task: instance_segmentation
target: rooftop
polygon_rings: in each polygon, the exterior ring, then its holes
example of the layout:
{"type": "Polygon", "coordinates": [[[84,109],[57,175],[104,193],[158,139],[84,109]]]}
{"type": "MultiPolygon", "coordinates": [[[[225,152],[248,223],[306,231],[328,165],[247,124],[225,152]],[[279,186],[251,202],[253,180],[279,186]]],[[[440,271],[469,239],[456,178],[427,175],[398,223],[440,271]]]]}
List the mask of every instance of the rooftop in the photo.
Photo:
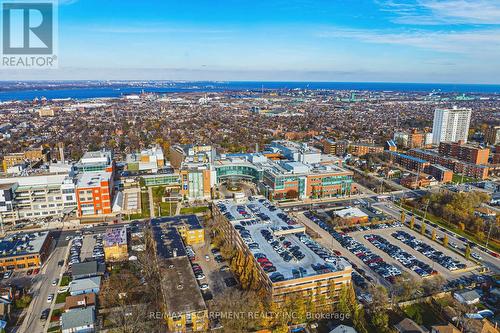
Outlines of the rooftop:
{"type": "Polygon", "coordinates": [[[93,277],[71,281],[69,286],[70,292],[71,293],[82,291],[90,290],[91,289],[100,288],[101,278],[101,277],[97,276],[99,277],[93,277]]]}
{"type": "Polygon", "coordinates": [[[397,156],[414,161],[420,163],[428,163],[428,161],[419,158],[404,154],[399,153],[392,151],[388,152],[393,155],[397,156]]]}
{"type": "Polygon", "coordinates": [[[95,318],[95,306],[89,306],[89,307],[78,309],[74,309],[70,311],[63,313],[61,317],[62,330],[68,330],[73,329],[90,326],[94,324],[95,318]]]}
{"type": "Polygon", "coordinates": [[[182,238],[178,231],[175,227],[165,223],[164,224],[154,218],[151,222],[152,230],[156,245],[156,250],[158,255],[164,258],[170,258],[180,256],[186,256],[186,253],[182,238]]]}
{"type": "Polygon", "coordinates": [[[116,228],[108,228],[103,238],[104,242],[104,246],[107,247],[119,245],[126,245],[127,243],[127,230],[126,226],[122,226],[124,227],[116,228]]]}
{"type": "Polygon", "coordinates": [[[343,218],[360,217],[367,217],[369,216],[360,209],[356,207],[350,207],[343,209],[334,211],[334,214],[338,216],[343,218]]]}
{"type": "Polygon", "coordinates": [[[163,260],[161,272],[163,279],[162,288],[164,295],[165,305],[169,312],[174,313],[187,313],[205,310],[206,306],[197,282],[194,276],[190,261],[185,255],[181,257],[174,257],[163,260]]]}
{"type": "Polygon", "coordinates": [[[101,186],[101,182],[110,180],[112,176],[112,172],[108,172],[102,171],[103,172],[83,173],[79,174],[77,177],[77,186],[80,188],[98,187],[101,186]]]}
{"type": "Polygon", "coordinates": [[[37,254],[41,252],[42,247],[46,240],[48,236],[47,230],[42,232],[26,233],[14,234],[7,236],[0,240],[0,258],[24,255],[31,254],[37,254]]]}
{"type": "Polygon", "coordinates": [[[328,262],[313,251],[302,242],[299,237],[305,237],[311,242],[316,243],[305,235],[305,227],[295,221],[289,217],[280,209],[264,198],[254,198],[250,197],[248,201],[243,203],[226,200],[215,201],[217,206],[230,222],[235,229],[241,229],[242,227],[249,232],[253,243],[258,244],[258,249],[248,250],[253,253],[263,253],[282,275],[288,280],[300,277],[311,276],[343,270],[350,266],[348,262],[336,256],[327,249],[323,250],[328,256],[328,262]],[[274,250],[273,246],[267,241],[262,233],[263,230],[267,230],[282,242],[289,241],[291,244],[289,248],[296,246],[304,256],[301,260],[293,259],[287,262],[274,250]]]}

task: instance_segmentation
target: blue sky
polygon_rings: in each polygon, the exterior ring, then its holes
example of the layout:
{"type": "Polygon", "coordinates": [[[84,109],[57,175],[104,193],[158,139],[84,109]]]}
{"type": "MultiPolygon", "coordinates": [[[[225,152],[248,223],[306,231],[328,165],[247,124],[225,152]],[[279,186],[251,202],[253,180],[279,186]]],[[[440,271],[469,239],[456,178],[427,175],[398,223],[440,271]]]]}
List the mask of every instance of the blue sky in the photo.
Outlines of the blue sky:
{"type": "Polygon", "coordinates": [[[95,0],[59,0],[59,69],[54,71],[5,71],[1,77],[33,79],[130,79],[244,80],[349,81],[433,82],[500,83],[500,0],[236,0],[165,0],[159,1],[95,0]]]}

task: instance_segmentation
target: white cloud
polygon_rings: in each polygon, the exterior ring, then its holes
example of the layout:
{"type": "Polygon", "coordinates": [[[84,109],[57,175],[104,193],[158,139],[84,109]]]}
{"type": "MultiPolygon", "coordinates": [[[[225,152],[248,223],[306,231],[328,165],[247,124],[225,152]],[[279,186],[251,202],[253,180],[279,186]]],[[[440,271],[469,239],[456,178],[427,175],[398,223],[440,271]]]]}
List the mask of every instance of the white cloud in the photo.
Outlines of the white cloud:
{"type": "Polygon", "coordinates": [[[500,25],[500,0],[418,0],[411,4],[390,0],[391,1],[376,2],[381,6],[382,10],[392,12],[397,16],[393,21],[397,23],[419,25],[465,24],[473,24],[500,25]]]}
{"type": "Polygon", "coordinates": [[[484,58],[497,57],[500,53],[500,29],[488,29],[461,31],[437,31],[409,30],[403,31],[385,30],[349,29],[339,28],[337,29],[327,29],[320,33],[318,37],[329,38],[342,38],[355,39],[363,42],[390,45],[401,45],[444,52],[461,54],[484,58]]]}

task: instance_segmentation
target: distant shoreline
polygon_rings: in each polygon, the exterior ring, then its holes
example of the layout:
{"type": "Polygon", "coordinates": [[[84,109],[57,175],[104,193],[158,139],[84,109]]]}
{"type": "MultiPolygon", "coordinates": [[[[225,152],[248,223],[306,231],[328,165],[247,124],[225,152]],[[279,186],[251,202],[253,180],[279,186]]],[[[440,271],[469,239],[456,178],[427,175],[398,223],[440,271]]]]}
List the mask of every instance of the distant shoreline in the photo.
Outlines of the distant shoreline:
{"type": "Polygon", "coordinates": [[[345,82],[266,82],[246,81],[236,82],[202,81],[198,82],[194,81],[149,81],[141,80],[123,81],[6,81],[0,82],[0,101],[25,100],[31,100],[44,97],[50,99],[70,98],[75,99],[106,98],[120,97],[123,95],[147,92],[164,94],[192,92],[254,91],[256,92],[274,90],[327,90],[390,92],[415,93],[429,93],[434,92],[463,94],[500,94],[500,85],[478,84],[443,84],[421,83],[345,82]]]}

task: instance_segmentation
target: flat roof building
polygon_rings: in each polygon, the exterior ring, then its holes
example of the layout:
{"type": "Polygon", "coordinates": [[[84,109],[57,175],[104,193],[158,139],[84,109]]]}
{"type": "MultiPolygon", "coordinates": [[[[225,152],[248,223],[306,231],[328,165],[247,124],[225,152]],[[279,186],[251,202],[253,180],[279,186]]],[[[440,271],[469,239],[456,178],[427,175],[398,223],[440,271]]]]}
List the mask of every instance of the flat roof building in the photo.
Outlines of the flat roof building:
{"type": "Polygon", "coordinates": [[[78,217],[85,216],[112,214],[113,178],[112,172],[102,171],[97,172],[81,173],[77,175],[76,184],[76,194],[78,206],[77,209],[77,213],[78,217]]]}
{"type": "Polygon", "coordinates": [[[441,142],[446,141],[456,142],[460,141],[467,142],[470,122],[471,119],[472,109],[455,107],[451,109],[436,109],[434,113],[433,128],[432,132],[433,134],[432,144],[437,145],[441,142]]]}
{"type": "Polygon", "coordinates": [[[282,303],[287,296],[296,295],[316,298],[323,293],[328,303],[336,302],[337,293],[343,285],[351,282],[352,267],[347,261],[335,255],[329,250],[322,247],[305,234],[305,227],[290,218],[280,209],[263,197],[250,197],[246,202],[237,202],[230,200],[222,200],[214,201],[213,211],[218,230],[226,242],[235,247],[251,258],[254,267],[258,272],[259,283],[269,295],[275,303],[282,303]],[[258,262],[265,257],[275,269],[267,270],[258,262]],[[279,254],[276,248],[287,248],[279,254]],[[268,241],[273,239],[275,243],[268,241]]]}
{"type": "Polygon", "coordinates": [[[128,245],[127,226],[116,228],[109,228],[107,229],[103,238],[103,243],[105,258],[106,262],[124,261],[128,260],[128,245]]]}
{"type": "Polygon", "coordinates": [[[152,230],[155,243],[155,253],[158,258],[159,268],[163,277],[161,287],[161,291],[163,296],[167,325],[170,332],[185,332],[189,331],[200,332],[205,332],[208,328],[208,311],[189,260],[186,254],[186,251],[182,237],[176,227],[172,225],[171,221],[161,221],[161,219],[152,219],[150,223],[152,230]]]}
{"type": "Polygon", "coordinates": [[[0,239],[0,271],[41,267],[44,262],[49,255],[51,240],[52,239],[47,231],[41,231],[43,232],[23,233],[12,234],[0,239]]]}

